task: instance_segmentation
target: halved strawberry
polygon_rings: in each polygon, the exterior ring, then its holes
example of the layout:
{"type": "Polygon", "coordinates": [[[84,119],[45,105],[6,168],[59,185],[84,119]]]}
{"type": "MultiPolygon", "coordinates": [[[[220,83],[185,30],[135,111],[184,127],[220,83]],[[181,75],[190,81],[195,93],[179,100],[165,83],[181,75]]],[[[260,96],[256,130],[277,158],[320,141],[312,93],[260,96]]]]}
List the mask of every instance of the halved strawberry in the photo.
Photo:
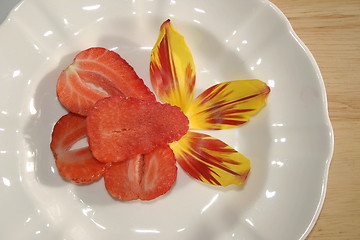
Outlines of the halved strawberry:
{"type": "Polygon", "coordinates": [[[100,47],[90,48],[81,52],[75,57],[74,62],[61,73],[59,77],[56,90],[59,101],[71,112],[86,116],[96,102],[101,99],[111,95],[115,95],[139,98],[140,99],[155,101],[155,97],[142,80],[137,75],[132,67],[117,53],[100,47]]]}
{"type": "Polygon", "coordinates": [[[50,146],[51,149],[55,158],[57,168],[60,174],[64,179],[81,184],[93,182],[101,177],[105,170],[105,164],[98,161],[93,157],[88,147],[86,147],[75,149],[70,149],[74,144],[80,140],[86,137],[86,123],[85,118],[72,113],[69,113],[60,118],[58,122],[55,124],[52,135],[52,140],[50,146]]]}
{"type": "Polygon", "coordinates": [[[155,148],[180,139],[188,131],[188,119],[178,107],[167,104],[162,104],[158,102],[135,99],[136,98],[125,98],[117,96],[113,96],[101,100],[97,102],[87,118],[87,132],[90,148],[95,158],[102,162],[115,162],[127,160],[138,154],[145,154],[155,149],[155,148]]]}
{"type": "Polygon", "coordinates": [[[105,186],[112,197],[122,200],[134,200],[138,199],[145,200],[152,200],[164,194],[170,190],[176,180],[177,174],[176,160],[172,151],[168,145],[160,147],[149,153],[144,155],[140,154],[129,160],[118,163],[113,163],[107,170],[104,176],[105,186]]]}

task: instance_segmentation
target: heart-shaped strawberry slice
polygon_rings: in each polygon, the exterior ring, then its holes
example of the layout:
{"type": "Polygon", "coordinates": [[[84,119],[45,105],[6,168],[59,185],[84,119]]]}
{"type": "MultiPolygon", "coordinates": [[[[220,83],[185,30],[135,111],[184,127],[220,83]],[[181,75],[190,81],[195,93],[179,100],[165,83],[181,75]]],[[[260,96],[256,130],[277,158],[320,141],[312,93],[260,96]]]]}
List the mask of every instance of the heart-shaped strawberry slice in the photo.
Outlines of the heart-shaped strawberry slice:
{"type": "Polygon", "coordinates": [[[59,101],[71,112],[81,115],[86,116],[98,100],[106,97],[115,95],[133,97],[141,99],[156,101],[153,93],[147,88],[142,79],[138,77],[132,66],[131,66],[117,53],[101,47],[94,47],[82,51],[76,55],[74,62],[61,73],[58,79],[56,91],[59,101]]]}
{"type": "Polygon", "coordinates": [[[138,154],[145,154],[150,152],[159,146],[163,146],[171,142],[179,140],[188,130],[188,119],[178,107],[167,104],[162,104],[158,102],[137,99],[135,98],[126,98],[118,96],[113,96],[98,101],[88,115],[86,122],[90,148],[95,158],[102,162],[117,162],[126,160],[133,157],[138,154]]]}

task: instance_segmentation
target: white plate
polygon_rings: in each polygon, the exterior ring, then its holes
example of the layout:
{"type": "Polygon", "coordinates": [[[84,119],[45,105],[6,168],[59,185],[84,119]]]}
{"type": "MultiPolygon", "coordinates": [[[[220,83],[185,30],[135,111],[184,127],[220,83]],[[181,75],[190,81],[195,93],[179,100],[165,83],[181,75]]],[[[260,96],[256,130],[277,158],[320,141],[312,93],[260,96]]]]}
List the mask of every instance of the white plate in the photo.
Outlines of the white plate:
{"type": "Polygon", "coordinates": [[[295,34],[285,16],[272,4],[265,0],[232,0],[226,1],[206,0],[149,0],[145,1],[77,0],[48,1],[44,0],[25,0],[13,10],[0,29],[0,188],[1,196],[0,239],[177,239],[208,239],[212,240],[245,239],[304,239],[312,228],[319,214],[324,199],[329,165],[333,149],[333,134],[327,111],[326,95],[321,75],[314,59],[308,50],[295,34]],[[54,124],[65,112],[57,100],[55,93],[57,77],[63,68],[70,64],[75,53],[91,46],[101,46],[115,50],[131,63],[149,86],[149,75],[148,71],[150,51],[156,40],[161,23],[169,17],[176,28],[184,35],[193,54],[197,70],[197,92],[201,91],[217,82],[239,79],[258,78],[268,83],[272,90],[266,107],[246,125],[232,130],[210,132],[212,136],[218,137],[237,149],[252,161],[252,172],[245,187],[214,187],[192,180],[180,169],[177,183],[168,194],[152,202],[122,202],[114,200],[107,194],[102,181],[86,186],[78,186],[66,182],[58,175],[49,146],[51,130],[54,124]]]}

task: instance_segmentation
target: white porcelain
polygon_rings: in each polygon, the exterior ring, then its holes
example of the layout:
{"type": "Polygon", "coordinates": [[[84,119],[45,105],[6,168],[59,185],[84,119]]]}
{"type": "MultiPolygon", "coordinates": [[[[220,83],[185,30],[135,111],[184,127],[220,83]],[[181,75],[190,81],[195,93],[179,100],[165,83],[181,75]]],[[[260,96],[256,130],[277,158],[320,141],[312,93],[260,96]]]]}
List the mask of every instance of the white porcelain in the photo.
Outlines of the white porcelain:
{"type": "Polygon", "coordinates": [[[180,239],[193,240],[204,239],[215,240],[250,239],[304,239],[311,230],[320,212],[324,200],[329,167],[333,150],[333,134],[328,115],[325,88],[320,72],[310,52],[295,34],[286,18],[276,6],[266,0],[230,0],[226,1],[206,0],[117,0],[64,0],[58,1],[36,0],[25,0],[14,9],[0,28],[0,229],[0,239],[108,239],[180,239]],[[193,180],[180,169],[178,180],[172,190],[166,195],[152,202],[122,202],[112,199],[105,190],[102,181],[86,186],[78,186],[66,182],[58,175],[49,146],[51,131],[54,124],[65,112],[55,96],[55,86],[59,73],[70,63],[77,52],[92,46],[101,46],[115,50],[131,63],[149,86],[149,75],[148,71],[150,51],[156,40],[161,23],[169,17],[175,26],[184,36],[193,54],[197,70],[197,93],[218,82],[240,79],[258,78],[268,83],[271,88],[267,106],[246,125],[230,130],[209,132],[213,136],[218,137],[237,149],[251,160],[253,168],[245,187],[232,186],[227,188],[213,187],[193,180]]]}

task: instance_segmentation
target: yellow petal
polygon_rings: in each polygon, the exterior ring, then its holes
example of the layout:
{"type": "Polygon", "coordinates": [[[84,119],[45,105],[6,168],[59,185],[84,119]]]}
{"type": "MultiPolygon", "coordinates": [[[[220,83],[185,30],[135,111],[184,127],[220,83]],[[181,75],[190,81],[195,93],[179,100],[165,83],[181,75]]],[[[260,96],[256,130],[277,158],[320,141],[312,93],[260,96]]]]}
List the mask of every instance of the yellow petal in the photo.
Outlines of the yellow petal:
{"type": "Polygon", "coordinates": [[[186,112],[189,105],[193,99],[195,80],[196,78],[194,62],[190,51],[183,37],[173,26],[168,19],[162,24],[157,42],[153,48],[150,61],[150,76],[152,85],[156,94],[163,103],[169,103],[177,106],[181,108],[183,112],[186,112]]]}
{"type": "Polygon", "coordinates": [[[199,95],[191,104],[187,113],[190,123],[190,129],[212,130],[225,129],[237,126],[247,122],[250,118],[250,116],[255,114],[265,105],[270,89],[265,83],[259,80],[239,80],[237,81],[233,81],[221,83],[213,86],[209,88],[199,95]]]}
{"type": "Polygon", "coordinates": [[[175,155],[175,157],[180,166],[191,176],[196,179],[211,184],[225,186],[232,184],[240,185],[244,183],[250,170],[250,161],[245,157],[234,149],[229,146],[225,143],[217,139],[205,134],[188,131],[188,133],[182,137],[179,141],[171,143],[170,145],[175,155]]]}

